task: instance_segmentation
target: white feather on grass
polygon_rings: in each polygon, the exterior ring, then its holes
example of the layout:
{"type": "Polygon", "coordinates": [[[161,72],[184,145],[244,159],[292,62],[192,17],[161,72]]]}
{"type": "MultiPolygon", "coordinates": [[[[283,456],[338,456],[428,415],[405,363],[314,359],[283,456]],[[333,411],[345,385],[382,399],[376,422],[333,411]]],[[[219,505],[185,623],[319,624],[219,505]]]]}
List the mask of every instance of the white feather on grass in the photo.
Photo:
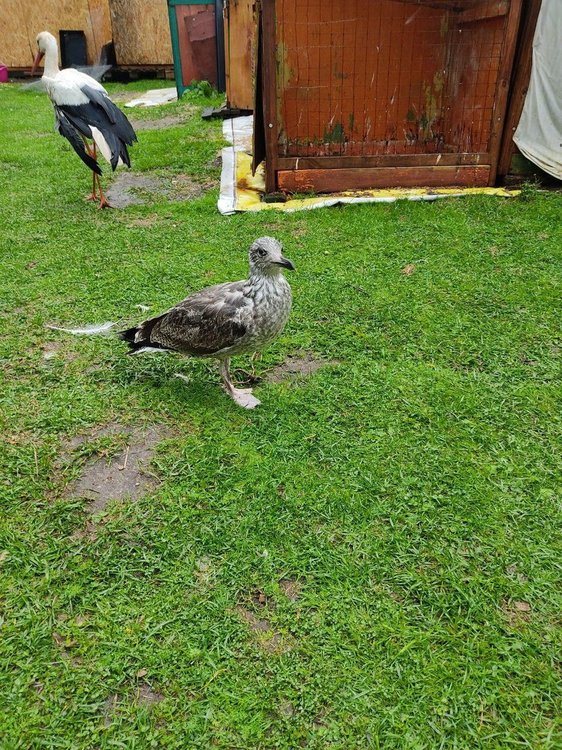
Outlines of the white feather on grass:
{"type": "Polygon", "coordinates": [[[68,328],[47,324],[46,328],[76,335],[103,335],[110,331],[117,324],[115,322],[108,321],[102,324],[92,324],[77,328],[68,328]]]}
{"type": "Polygon", "coordinates": [[[130,352],[130,354],[137,355],[144,353],[155,353],[162,354],[165,350],[161,349],[163,348],[146,346],[130,352]]]}

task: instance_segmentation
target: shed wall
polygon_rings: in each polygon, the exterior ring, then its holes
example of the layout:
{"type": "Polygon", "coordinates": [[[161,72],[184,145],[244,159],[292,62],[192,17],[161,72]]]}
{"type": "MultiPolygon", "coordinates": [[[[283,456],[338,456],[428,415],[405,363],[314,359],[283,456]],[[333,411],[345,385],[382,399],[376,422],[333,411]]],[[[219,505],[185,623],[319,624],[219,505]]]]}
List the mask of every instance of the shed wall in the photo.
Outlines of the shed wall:
{"type": "Polygon", "coordinates": [[[381,154],[418,154],[486,151],[489,144],[495,88],[509,3],[504,0],[485,0],[479,3],[465,3],[466,14],[454,11],[452,3],[346,0],[327,0],[298,3],[293,0],[276,0],[277,108],[279,157],[328,156],[369,156],[381,154]]]}
{"type": "Polygon", "coordinates": [[[0,62],[11,68],[22,68],[31,67],[36,51],[36,37],[39,32],[45,30],[49,31],[58,39],[59,30],[67,29],[84,31],[87,42],[88,64],[94,64],[98,61],[102,46],[111,41],[112,35],[108,0],[52,0],[40,3],[35,0],[20,0],[16,3],[9,0],[0,0],[0,62]]]}
{"type": "Polygon", "coordinates": [[[169,65],[173,64],[172,50],[166,0],[109,0],[117,65],[169,65]]]}

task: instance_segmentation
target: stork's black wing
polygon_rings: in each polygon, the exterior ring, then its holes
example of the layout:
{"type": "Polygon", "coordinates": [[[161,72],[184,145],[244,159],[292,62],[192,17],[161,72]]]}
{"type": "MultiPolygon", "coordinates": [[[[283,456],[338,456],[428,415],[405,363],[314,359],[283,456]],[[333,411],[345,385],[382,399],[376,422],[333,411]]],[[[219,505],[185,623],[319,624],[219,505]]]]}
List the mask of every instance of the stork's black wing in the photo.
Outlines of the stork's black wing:
{"type": "Polygon", "coordinates": [[[63,113],[77,131],[87,137],[92,137],[92,126],[100,131],[108,146],[111,153],[110,163],[114,171],[120,159],[130,168],[130,159],[127,148],[137,140],[135,132],[127,118],[121,111],[109,98],[103,90],[98,90],[84,83],[79,87],[88,100],[85,104],[68,104],[59,101],[55,102],[55,109],[63,113]]]}
{"type": "Polygon", "coordinates": [[[68,140],[74,150],[84,163],[96,174],[101,175],[102,171],[96,160],[87,153],[84,142],[79,133],[60,108],[55,106],[56,123],[55,126],[59,133],[68,140]]]}

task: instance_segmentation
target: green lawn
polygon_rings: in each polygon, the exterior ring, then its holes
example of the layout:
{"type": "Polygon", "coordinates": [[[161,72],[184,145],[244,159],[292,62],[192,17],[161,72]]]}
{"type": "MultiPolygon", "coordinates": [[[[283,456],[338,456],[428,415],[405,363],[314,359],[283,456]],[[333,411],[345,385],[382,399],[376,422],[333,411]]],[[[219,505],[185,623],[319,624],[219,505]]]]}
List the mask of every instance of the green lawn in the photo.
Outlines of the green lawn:
{"type": "MultiPolygon", "coordinates": [[[[0,746],[5,750],[36,748],[319,749],[562,748],[560,585],[560,350],[561,194],[526,191],[522,199],[471,198],[424,204],[363,205],[286,215],[270,213],[221,217],[216,210],[217,187],[191,203],[153,202],[119,211],[100,211],[82,199],[90,187],[89,172],[53,129],[53,114],[46,96],[0,85],[0,337],[1,383],[0,530],[0,746]],[[73,337],[44,327],[118,320],[127,325],[160,311],[199,287],[245,275],[250,241],[264,233],[279,237],[299,270],[290,276],[295,300],[289,327],[257,364],[259,374],[302,351],[332,362],[310,376],[258,385],[259,410],[246,412],[226,398],[213,363],[162,356],[130,357],[115,337],[73,337]],[[109,425],[162,431],[149,471],[159,478],[140,500],[113,502],[95,516],[68,488],[95,457],[122,459],[127,436],[95,432],[109,425]],[[173,377],[178,370],[190,376],[188,385],[173,377]]],[[[141,131],[132,155],[133,169],[218,182],[222,123],[201,121],[196,110],[185,126],[141,131]]],[[[192,94],[183,102],[134,116],[158,117],[204,104],[192,94]]]]}

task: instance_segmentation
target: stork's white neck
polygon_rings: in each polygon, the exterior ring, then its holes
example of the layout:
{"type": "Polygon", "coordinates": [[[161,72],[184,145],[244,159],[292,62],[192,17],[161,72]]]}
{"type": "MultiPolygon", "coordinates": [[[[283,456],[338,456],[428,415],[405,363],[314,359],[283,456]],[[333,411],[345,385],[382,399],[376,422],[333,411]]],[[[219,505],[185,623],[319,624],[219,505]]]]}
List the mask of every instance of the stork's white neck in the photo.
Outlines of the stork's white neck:
{"type": "Polygon", "coordinates": [[[60,71],[58,63],[58,48],[54,37],[46,46],[44,60],[44,66],[43,77],[48,78],[54,78],[60,71]]]}

